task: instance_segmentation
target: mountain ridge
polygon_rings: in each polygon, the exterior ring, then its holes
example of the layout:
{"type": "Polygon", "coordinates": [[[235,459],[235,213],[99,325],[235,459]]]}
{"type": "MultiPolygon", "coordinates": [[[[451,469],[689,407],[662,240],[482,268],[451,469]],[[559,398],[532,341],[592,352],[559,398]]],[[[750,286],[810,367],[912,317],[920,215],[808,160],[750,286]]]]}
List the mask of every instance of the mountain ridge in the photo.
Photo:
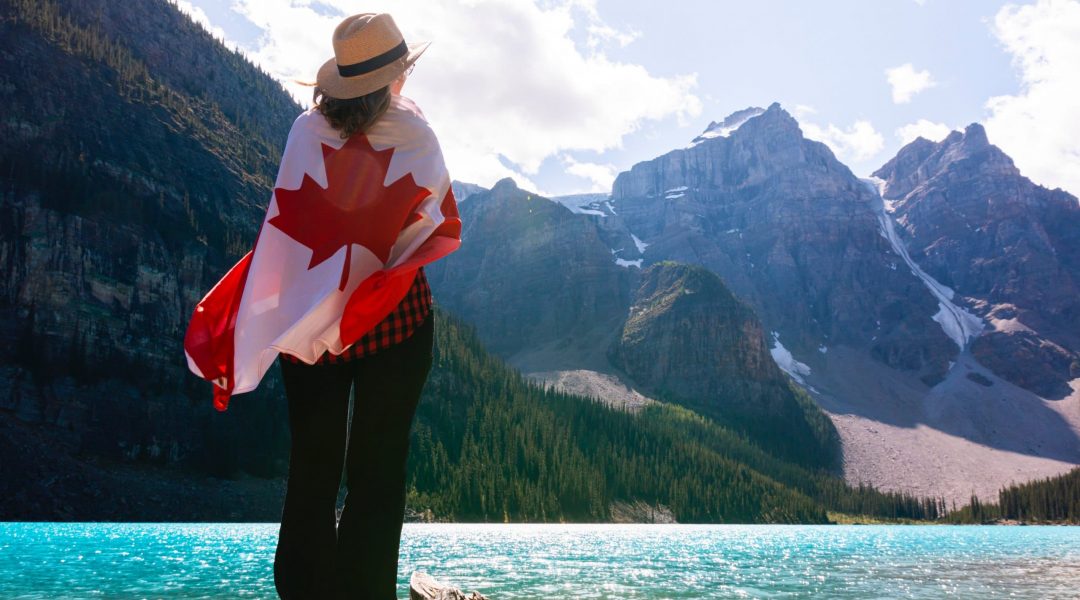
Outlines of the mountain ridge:
{"type": "MultiPolygon", "coordinates": [[[[774,359],[830,414],[844,443],[844,469],[851,482],[870,481],[888,488],[934,494],[940,489],[950,499],[965,503],[973,489],[989,499],[1019,471],[1047,477],[1079,463],[1080,422],[1066,407],[1010,383],[985,367],[979,348],[985,337],[970,320],[983,318],[962,287],[954,291],[914,247],[909,254],[905,229],[875,187],[856,177],[823,143],[805,139],[798,123],[775,102],[762,112],[754,109],[710,126],[712,131],[739,126],[634,166],[617,177],[610,197],[575,205],[578,221],[590,222],[634,283],[653,265],[671,260],[707,268],[759,315],[774,359]],[[992,408],[983,405],[988,393],[999,400],[992,408]],[[1031,443],[1042,432],[1054,441],[1031,443]]],[[[918,140],[896,160],[921,164],[934,149],[933,142],[918,140]]],[[[965,145],[977,164],[989,144],[978,126],[970,128],[965,145]]],[[[1012,160],[996,158],[989,173],[1009,168],[1012,160]]],[[[562,367],[570,380],[581,366],[571,361],[562,367]]],[[[528,358],[514,363],[529,372],[528,358]]],[[[542,377],[557,381],[547,365],[542,377]]],[[[533,311],[544,311],[543,302],[533,304],[533,311]]],[[[500,306],[491,304],[487,310],[497,315],[500,306]]]]}
{"type": "Polygon", "coordinates": [[[884,181],[883,194],[913,256],[936,278],[956,291],[973,310],[987,321],[988,331],[974,339],[972,350],[980,361],[1007,380],[1044,397],[1063,398],[1071,393],[1070,381],[1080,378],[1080,235],[1080,201],[1061,190],[1049,190],[1025,178],[1006,154],[989,142],[984,128],[975,122],[961,131],[952,131],[942,142],[916,141],[903,148],[874,174],[884,181]]]}

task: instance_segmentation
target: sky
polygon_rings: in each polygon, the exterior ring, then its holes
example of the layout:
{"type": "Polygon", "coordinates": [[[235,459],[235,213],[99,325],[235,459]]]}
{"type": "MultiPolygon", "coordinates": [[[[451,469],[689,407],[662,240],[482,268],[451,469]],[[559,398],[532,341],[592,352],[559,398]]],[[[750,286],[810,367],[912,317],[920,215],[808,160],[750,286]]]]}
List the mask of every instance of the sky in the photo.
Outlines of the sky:
{"type": "Polygon", "coordinates": [[[805,136],[825,142],[856,175],[867,176],[918,135],[935,140],[976,121],[985,125],[990,139],[1012,157],[1023,174],[1040,184],[1080,195],[1080,0],[1037,0],[1015,3],[992,0],[666,0],[173,0],[181,9],[274,76],[304,105],[310,104],[310,90],[293,81],[312,81],[319,65],[332,56],[331,31],[344,16],[360,12],[391,12],[407,41],[432,41],[402,92],[417,101],[438,135],[452,178],[487,186],[504,177],[513,177],[520,186],[546,195],[610,191],[614,176],[637,163],[686,146],[711,123],[743,108],[778,103],[798,120],[805,136]]]}

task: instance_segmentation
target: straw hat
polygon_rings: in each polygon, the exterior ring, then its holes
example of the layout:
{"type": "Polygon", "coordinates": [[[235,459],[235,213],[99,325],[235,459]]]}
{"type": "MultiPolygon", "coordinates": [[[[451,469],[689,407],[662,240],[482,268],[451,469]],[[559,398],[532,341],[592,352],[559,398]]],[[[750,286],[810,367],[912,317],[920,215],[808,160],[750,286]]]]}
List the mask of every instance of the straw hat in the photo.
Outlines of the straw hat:
{"type": "Polygon", "coordinates": [[[359,97],[375,91],[390,84],[418,59],[428,46],[428,42],[407,44],[391,16],[385,13],[366,13],[347,17],[337,26],[333,35],[333,44],[335,56],[322,65],[317,74],[317,85],[329,95],[335,98],[344,99],[359,97]]]}

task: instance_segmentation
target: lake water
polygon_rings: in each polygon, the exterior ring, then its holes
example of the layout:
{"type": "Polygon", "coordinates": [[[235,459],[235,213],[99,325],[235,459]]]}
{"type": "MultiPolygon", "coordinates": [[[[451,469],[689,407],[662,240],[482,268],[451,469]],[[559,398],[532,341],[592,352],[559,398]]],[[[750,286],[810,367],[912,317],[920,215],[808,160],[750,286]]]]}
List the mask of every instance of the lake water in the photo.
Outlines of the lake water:
{"type": "MultiPolygon", "coordinates": [[[[478,590],[493,600],[571,598],[860,598],[1080,598],[1080,527],[628,525],[598,524],[575,525],[406,524],[404,528],[401,552],[399,597],[408,598],[407,579],[417,569],[469,591],[478,590]]],[[[277,524],[0,523],[0,598],[276,598],[272,581],[272,563],[277,534],[277,524]]]]}

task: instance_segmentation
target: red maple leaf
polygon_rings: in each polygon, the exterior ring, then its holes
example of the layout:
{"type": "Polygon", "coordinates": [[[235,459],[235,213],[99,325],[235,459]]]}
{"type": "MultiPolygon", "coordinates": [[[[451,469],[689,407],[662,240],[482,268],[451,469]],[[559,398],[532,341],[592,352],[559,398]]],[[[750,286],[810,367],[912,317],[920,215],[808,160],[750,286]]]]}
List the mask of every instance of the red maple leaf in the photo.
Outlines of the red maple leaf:
{"type": "Polygon", "coordinates": [[[344,290],[347,284],[351,259],[351,247],[354,243],[366,247],[385,264],[393,245],[404,226],[413,220],[416,208],[432,192],[417,185],[411,173],[397,180],[387,188],[383,184],[394,149],[376,151],[364,134],[354,134],[339,150],[322,143],[323,156],[328,186],[324,189],[306,173],[298,190],[274,189],[279,213],[268,222],[296,241],[311,249],[310,270],[334,255],[344,246],[346,253],[339,289],[344,290]]]}

